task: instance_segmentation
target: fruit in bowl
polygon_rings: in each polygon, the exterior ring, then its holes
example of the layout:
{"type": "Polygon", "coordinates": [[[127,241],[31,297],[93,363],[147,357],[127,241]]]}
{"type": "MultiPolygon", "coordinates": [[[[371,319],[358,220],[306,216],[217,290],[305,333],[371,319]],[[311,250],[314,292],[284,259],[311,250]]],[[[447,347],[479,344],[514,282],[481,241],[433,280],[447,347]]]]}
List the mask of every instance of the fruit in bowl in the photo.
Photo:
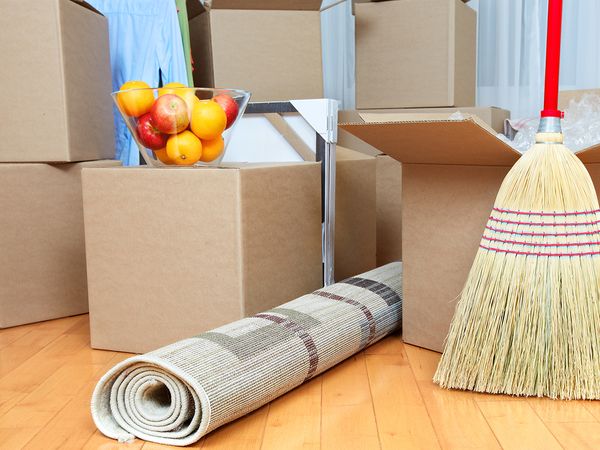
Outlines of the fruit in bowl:
{"type": "Polygon", "coordinates": [[[151,119],[154,126],[163,133],[168,134],[176,134],[186,130],[190,122],[187,103],[180,97],[173,94],[166,94],[159,97],[154,103],[150,111],[151,119]]]}
{"type": "Polygon", "coordinates": [[[221,162],[236,122],[243,113],[250,97],[250,93],[241,90],[229,89],[191,88],[179,83],[169,83],[160,88],[151,88],[143,82],[134,81],[123,84],[122,89],[112,94],[113,98],[137,143],[142,156],[148,165],[156,166],[173,165],[213,165],[221,162]]]}
{"type": "Polygon", "coordinates": [[[153,123],[151,113],[146,113],[139,118],[136,128],[137,135],[140,141],[144,146],[153,150],[157,150],[165,147],[168,136],[161,132],[153,123]]]}
{"type": "Polygon", "coordinates": [[[219,94],[212,99],[221,106],[225,113],[227,118],[227,123],[226,128],[229,128],[233,123],[237,117],[239,110],[237,103],[227,94],[219,94]]]}

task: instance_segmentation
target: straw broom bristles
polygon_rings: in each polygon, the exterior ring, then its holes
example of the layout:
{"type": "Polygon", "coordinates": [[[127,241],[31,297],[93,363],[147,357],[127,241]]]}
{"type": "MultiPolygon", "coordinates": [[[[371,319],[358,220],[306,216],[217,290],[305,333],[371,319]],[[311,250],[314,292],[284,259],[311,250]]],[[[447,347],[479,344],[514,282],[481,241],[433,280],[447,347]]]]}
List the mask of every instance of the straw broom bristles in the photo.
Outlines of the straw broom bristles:
{"type": "Polygon", "coordinates": [[[456,310],[434,381],[443,387],[494,393],[567,399],[600,399],[600,217],[598,201],[591,178],[581,161],[563,145],[561,133],[538,133],[536,144],[518,160],[503,182],[473,265],[456,310]]]}

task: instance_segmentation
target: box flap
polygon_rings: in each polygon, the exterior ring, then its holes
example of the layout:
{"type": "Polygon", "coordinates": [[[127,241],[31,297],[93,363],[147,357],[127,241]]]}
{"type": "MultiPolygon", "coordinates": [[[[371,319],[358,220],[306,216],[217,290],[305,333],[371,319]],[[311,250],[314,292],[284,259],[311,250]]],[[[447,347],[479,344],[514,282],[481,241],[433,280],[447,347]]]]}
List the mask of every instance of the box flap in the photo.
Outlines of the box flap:
{"type": "Polygon", "coordinates": [[[428,114],[424,115],[420,114],[385,114],[363,113],[358,115],[361,120],[338,125],[366,142],[403,163],[428,164],[478,165],[487,166],[511,166],[520,157],[520,153],[496,137],[495,132],[475,117],[466,115],[460,120],[449,119],[447,114],[438,115],[428,114]]]}
{"type": "Polygon", "coordinates": [[[589,164],[600,163],[600,144],[596,144],[596,145],[586,148],[576,152],[575,153],[584,164],[589,164]]]}
{"type": "Polygon", "coordinates": [[[315,11],[319,11],[321,6],[321,0],[296,0],[292,1],[288,0],[206,0],[205,3],[209,8],[216,9],[227,9],[250,10],[294,10],[315,11]]]}

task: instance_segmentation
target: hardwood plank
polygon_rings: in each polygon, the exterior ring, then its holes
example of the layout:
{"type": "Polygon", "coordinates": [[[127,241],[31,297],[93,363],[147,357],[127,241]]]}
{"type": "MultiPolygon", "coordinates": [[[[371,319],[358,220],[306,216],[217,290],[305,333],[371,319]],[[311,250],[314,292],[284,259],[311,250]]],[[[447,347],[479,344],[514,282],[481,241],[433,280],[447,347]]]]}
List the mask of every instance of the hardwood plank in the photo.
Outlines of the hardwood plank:
{"type": "Polygon", "coordinates": [[[600,423],[586,423],[582,422],[576,423],[569,423],[553,422],[546,425],[559,442],[565,449],[590,450],[595,450],[600,449],[600,423]]]}
{"type": "Polygon", "coordinates": [[[500,446],[471,393],[444,390],[435,385],[430,381],[419,381],[418,386],[442,448],[447,449],[500,449],[500,446]]]}
{"type": "Polygon", "coordinates": [[[596,422],[595,418],[586,407],[586,401],[566,401],[554,400],[546,398],[528,398],[527,401],[537,414],[545,423],[556,422],[596,422]]]}
{"type": "Polygon", "coordinates": [[[0,424],[0,450],[10,450],[21,449],[31,437],[35,430],[30,428],[25,425],[22,425],[17,428],[11,427],[5,427],[0,424]]]}
{"type": "Polygon", "coordinates": [[[14,341],[0,349],[0,379],[15,369],[55,340],[59,338],[70,328],[79,321],[83,319],[80,317],[72,317],[55,321],[36,324],[38,326],[14,341]]]}
{"type": "Polygon", "coordinates": [[[364,353],[358,353],[322,375],[322,413],[321,446],[324,450],[331,449],[375,449],[380,447],[376,420],[372,405],[372,399],[364,353]]]}
{"type": "MultiPolygon", "coordinates": [[[[410,360],[410,364],[418,382],[424,381],[428,381],[433,384],[432,380],[436,370],[441,354],[433,351],[407,344],[403,345],[410,360]]],[[[508,401],[519,400],[519,397],[496,394],[490,394],[468,391],[462,391],[469,394],[474,400],[481,401],[508,401]]]]}
{"type": "Polygon", "coordinates": [[[416,376],[419,389],[442,448],[447,449],[495,449],[500,447],[493,433],[482,414],[475,400],[476,396],[469,392],[445,390],[434,384],[432,378],[439,359],[439,354],[406,344],[405,348],[409,363],[418,376],[416,376]]]}
{"type": "Polygon", "coordinates": [[[286,449],[318,450],[320,446],[321,424],[321,401],[322,377],[317,377],[276,400],[271,403],[266,422],[262,446],[262,450],[279,450],[284,442],[286,449]]]}
{"type": "MultiPolygon", "coordinates": [[[[122,360],[126,355],[109,352],[103,352],[106,359],[105,365],[94,365],[95,369],[87,378],[84,386],[77,391],[75,396],[48,422],[42,427],[25,448],[31,449],[42,448],[49,449],[82,448],[95,432],[96,428],[91,417],[90,408],[90,398],[98,378],[114,365],[122,360]]],[[[58,387],[59,392],[67,386],[78,387],[80,383],[68,375],[58,387]]],[[[86,377],[85,371],[79,371],[76,366],[68,370],[66,374],[74,374],[73,369],[77,371],[82,378],[86,377]]],[[[62,393],[63,396],[68,397],[68,393],[62,393]]]]}
{"type": "Polygon", "coordinates": [[[435,449],[440,447],[437,437],[412,371],[403,347],[401,352],[395,355],[366,355],[366,361],[381,444],[381,449],[435,449]]]}
{"type": "Polygon", "coordinates": [[[519,450],[523,449],[534,450],[546,450],[561,449],[561,446],[539,418],[526,400],[516,401],[477,401],[478,405],[499,442],[505,450],[519,450]]]}
{"type": "Polygon", "coordinates": [[[402,341],[401,335],[399,333],[395,333],[381,340],[367,348],[363,351],[366,355],[377,354],[389,354],[396,355],[400,354],[404,355],[404,345],[402,341]]]}
{"type": "Polygon", "coordinates": [[[27,395],[26,393],[4,389],[0,389],[0,417],[13,407],[23,398],[27,395]]]}
{"type": "MultiPolygon", "coordinates": [[[[142,445],[142,450],[180,450],[183,448],[180,446],[174,446],[149,442],[144,442],[143,447],[142,445]]],[[[196,444],[184,447],[186,449],[196,449],[200,448],[201,443],[196,443],[196,444]]]]}
{"type": "Polygon", "coordinates": [[[11,327],[13,328],[0,329],[0,349],[1,349],[21,338],[25,335],[31,331],[35,329],[35,327],[31,325],[23,325],[25,326],[11,327]]]}
{"type": "MultiPolygon", "coordinates": [[[[93,383],[111,366],[110,361],[116,356],[109,352],[102,352],[94,359],[89,356],[97,351],[84,347],[65,362],[53,373],[30,393],[26,395],[0,418],[3,428],[13,429],[17,436],[22,436],[19,448],[23,448],[29,441],[34,440],[37,434],[46,427],[59,412],[76,397],[81,389],[87,384],[93,383]],[[23,423],[27,425],[26,429],[21,429],[23,423]]],[[[73,435],[73,424],[68,421],[63,423],[55,423],[55,428],[47,428],[48,432],[40,437],[36,445],[30,448],[64,448],[60,441],[61,437],[57,437],[59,445],[53,447],[50,439],[55,432],[58,436],[65,427],[69,427],[69,432],[73,435]]],[[[77,341],[81,340],[81,336],[72,336],[65,334],[53,344],[57,347],[61,342],[70,349],[71,340],[77,341]]],[[[55,358],[61,363],[60,355],[67,349],[61,347],[51,349],[45,354],[55,358]]],[[[88,419],[88,424],[92,424],[89,418],[89,392],[84,400],[87,405],[84,409],[78,408],[88,419]]],[[[81,444],[85,443],[84,439],[81,444]]]]}
{"type": "Polygon", "coordinates": [[[596,420],[600,422],[600,400],[596,400],[592,401],[588,401],[584,402],[584,407],[593,415],[596,420]]]}
{"type": "Polygon", "coordinates": [[[217,429],[204,438],[200,443],[200,448],[214,450],[249,450],[260,449],[262,444],[262,439],[268,413],[269,405],[265,405],[259,409],[235,421],[217,429]]]}
{"type": "Polygon", "coordinates": [[[88,349],[88,342],[85,336],[63,334],[51,343],[34,355],[30,357],[16,368],[0,378],[0,390],[10,390],[29,393],[34,390],[57,370],[67,361],[81,350],[88,349]]]}
{"type": "Polygon", "coordinates": [[[119,443],[118,441],[106,437],[99,431],[97,429],[91,437],[82,448],[84,450],[141,450],[145,442],[137,439],[132,442],[126,443],[119,443]]]}

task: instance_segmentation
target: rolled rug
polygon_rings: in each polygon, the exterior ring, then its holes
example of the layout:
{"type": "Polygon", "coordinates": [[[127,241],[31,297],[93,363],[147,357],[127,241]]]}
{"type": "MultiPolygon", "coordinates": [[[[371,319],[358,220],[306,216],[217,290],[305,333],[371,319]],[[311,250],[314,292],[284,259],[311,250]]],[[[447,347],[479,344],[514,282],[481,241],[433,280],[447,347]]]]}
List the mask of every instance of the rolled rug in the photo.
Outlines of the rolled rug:
{"type": "Polygon", "coordinates": [[[392,263],[379,268],[321,289],[272,309],[175,343],[146,354],[133,357],[118,364],[101,378],[94,391],[91,404],[92,416],[99,430],[108,437],[127,442],[135,437],[159,443],[181,446],[192,444],[211,431],[258,408],[312,378],[399,328],[401,323],[402,263],[392,263]]]}

